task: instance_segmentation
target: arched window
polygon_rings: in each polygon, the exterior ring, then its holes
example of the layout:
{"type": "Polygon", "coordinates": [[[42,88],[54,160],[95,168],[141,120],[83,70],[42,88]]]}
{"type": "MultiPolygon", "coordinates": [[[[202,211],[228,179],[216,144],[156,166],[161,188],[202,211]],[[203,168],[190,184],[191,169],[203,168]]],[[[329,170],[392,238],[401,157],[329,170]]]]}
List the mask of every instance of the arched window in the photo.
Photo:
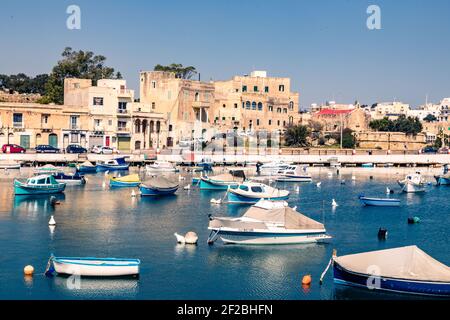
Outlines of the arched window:
{"type": "Polygon", "coordinates": [[[140,119],[137,119],[135,122],[135,133],[140,133],[141,131],[141,123],[140,119]]]}
{"type": "Polygon", "coordinates": [[[199,94],[197,91],[195,94],[195,102],[198,102],[199,100],[199,94]]]}
{"type": "Polygon", "coordinates": [[[289,109],[292,110],[294,109],[294,103],[295,102],[291,101],[289,103],[289,109]]]}
{"type": "Polygon", "coordinates": [[[247,101],[246,104],[246,109],[250,109],[251,108],[251,104],[250,101],[247,101]]]}
{"type": "Polygon", "coordinates": [[[258,104],[258,111],[262,111],[263,109],[263,105],[260,101],[258,104]]]}
{"type": "Polygon", "coordinates": [[[281,108],[277,108],[277,113],[282,113],[282,109],[281,108]]]}
{"type": "Polygon", "coordinates": [[[252,102],[252,110],[256,110],[257,105],[256,102],[252,102]]]}
{"type": "Polygon", "coordinates": [[[142,132],[145,134],[147,131],[148,122],[147,120],[143,120],[142,123],[142,132]]]}
{"type": "Polygon", "coordinates": [[[156,124],[156,132],[159,133],[160,133],[160,128],[161,130],[160,125],[160,121],[157,121],[156,124]]]}
{"type": "Polygon", "coordinates": [[[293,118],[291,115],[289,118],[289,125],[292,126],[293,124],[293,118]]]}
{"type": "Polygon", "coordinates": [[[153,133],[154,131],[154,121],[152,121],[154,120],[150,121],[150,133],[153,133]]]}
{"type": "Polygon", "coordinates": [[[135,141],[135,150],[140,150],[141,148],[141,142],[139,141],[135,141]]]}

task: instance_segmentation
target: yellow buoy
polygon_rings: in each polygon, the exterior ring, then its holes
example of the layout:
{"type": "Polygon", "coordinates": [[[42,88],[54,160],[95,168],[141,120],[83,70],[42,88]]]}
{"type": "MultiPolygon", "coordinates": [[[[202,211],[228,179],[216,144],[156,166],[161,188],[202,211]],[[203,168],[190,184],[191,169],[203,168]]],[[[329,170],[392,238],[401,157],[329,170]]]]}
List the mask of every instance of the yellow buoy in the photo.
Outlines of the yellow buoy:
{"type": "Polygon", "coordinates": [[[34,272],[34,267],[30,265],[27,265],[24,269],[24,274],[28,276],[32,276],[34,272]]]}
{"type": "Polygon", "coordinates": [[[302,285],[310,285],[312,281],[312,279],[311,275],[305,275],[302,280],[302,285]]]}

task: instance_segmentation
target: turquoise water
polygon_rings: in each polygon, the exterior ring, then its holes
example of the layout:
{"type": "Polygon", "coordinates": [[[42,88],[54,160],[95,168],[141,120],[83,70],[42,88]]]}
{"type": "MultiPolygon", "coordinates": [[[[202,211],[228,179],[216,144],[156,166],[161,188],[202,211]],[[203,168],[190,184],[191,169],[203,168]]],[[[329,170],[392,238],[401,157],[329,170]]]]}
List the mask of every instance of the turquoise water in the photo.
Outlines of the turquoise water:
{"type": "MultiPolygon", "coordinates": [[[[403,171],[397,175],[396,169],[380,174],[366,169],[351,171],[341,170],[341,176],[328,177],[328,169],[324,168],[313,172],[314,183],[302,184],[277,184],[292,192],[289,202],[291,206],[298,206],[299,211],[325,224],[328,232],[334,237],[332,244],[319,245],[255,247],[224,246],[219,242],[212,246],[206,244],[208,233],[208,214],[219,216],[241,216],[248,207],[210,204],[210,199],[223,197],[224,192],[206,192],[193,188],[189,191],[180,189],[177,196],[159,199],[131,197],[131,189],[111,190],[102,186],[104,175],[90,175],[86,186],[67,188],[60,205],[53,209],[46,196],[37,198],[13,197],[12,175],[0,175],[0,299],[294,299],[408,299],[410,296],[368,292],[361,289],[342,287],[333,284],[330,271],[321,287],[318,280],[336,247],[339,255],[415,244],[443,263],[450,265],[449,236],[450,188],[430,186],[428,192],[422,195],[398,194],[399,189],[395,181],[405,175],[403,171]],[[83,279],[75,289],[64,277],[45,278],[42,274],[51,253],[61,256],[83,256],[141,258],[141,277],[137,280],[126,279],[120,280],[83,279]],[[395,190],[402,203],[401,208],[363,208],[356,197],[363,191],[368,196],[385,196],[386,185],[395,190]],[[197,247],[177,245],[173,233],[183,233],[194,230],[199,236],[199,243],[197,247]],[[34,265],[36,273],[32,280],[24,279],[22,269],[29,264],[34,265]],[[378,227],[386,227],[389,232],[387,240],[381,243],[377,237],[378,227]],[[302,288],[301,281],[304,274],[312,274],[313,282],[309,289],[302,288]],[[53,233],[49,230],[48,221],[53,214],[58,225],[53,233]],[[407,225],[408,216],[420,216],[421,224],[407,225]],[[332,210],[331,201],[334,197],[340,206],[332,210]],[[320,189],[315,184],[319,181],[323,181],[320,189]],[[350,180],[353,173],[357,181],[350,180]]],[[[184,186],[189,183],[188,179],[180,183],[184,186]]],[[[21,175],[28,173],[23,168],[21,175]]]]}

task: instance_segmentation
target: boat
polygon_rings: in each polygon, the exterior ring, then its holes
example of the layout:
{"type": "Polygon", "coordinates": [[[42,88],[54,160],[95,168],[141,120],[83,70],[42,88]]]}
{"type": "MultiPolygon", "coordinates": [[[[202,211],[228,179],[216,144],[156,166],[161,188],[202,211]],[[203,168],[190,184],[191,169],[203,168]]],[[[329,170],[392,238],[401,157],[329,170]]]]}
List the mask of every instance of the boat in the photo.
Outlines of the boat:
{"type": "Polygon", "coordinates": [[[435,176],[436,181],[438,186],[443,185],[450,185],[450,174],[449,170],[448,165],[445,165],[444,168],[443,173],[444,174],[435,176]]]}
{"type": "Polygon", "coordinates": [[[128,170],[130,165],[130,164],[125,161],[125,157],[120,157],[122,158],[118,158],[105,161],[100,161],[102,162],[97,163],[97,172],[106,171],[111,171],[128,170]]]}
{"type": "Polygon", "coordinates": [[[174,165],[169,162],[165,161],[156,161],[152,164],[148,165],[146,165],[146,171],[149,172],[155,173],[158,172],[176,172],[178,171],[174,165]]]}
{"type": "Polygon", "coordinates": [[[172,195],[178,190],[179,186],[179,182],[174,182],[164,177],[157,177],[148,181],[150,182],[140,184],[139,189],[140,187],[141,196],[161,196],[172,195]]]}
{"type": "Polygon", "coordinates": [[[84,173],[96,173],[98,168],[89,161],[86,161],[76,167],[77,168],[77,172],[84,173]]]}
{"type": "Polygon", "coordinates": [[[22,182],[18,180],[14,180],[14,189],[15,195],[31,195],[52,194],[61,193],[65,190],[66,184],[58,182],[55,179],[52,175],[40,175],[29,178],[26,182],[22,182]]]}
{"type": "Polygon", "coordinates": [[[83,185],[87,182],[86,181],[85,177],[78,172],[71,174],[67,174],[61,171],[50,174],[55,178],[56,181],[60,183],[64,183],[67,185],[83,185]]]}
{"type": "Polygon", "coordinates": [[[360,195],[359,198],[360,202],[365,206],[389,207],[396,207],[400,206],[400,200],[398,199],[384,198],[375,198],[365,197],[364,195],[360,195]]]}
{"type": "Polygon", "coordinates": [[[401,181],[398,181],[398,184],[402,187],[402,191],[408,193],[414,193],[425,192],[425,188],[426,184],[420,172],[416,172],[415,174],[411,174],[407,175],[405,179],[401,181]]]}
{"type": "Polygon", "coordinates": [[[47,269],[45,273],[48,277],[55,272],[61,275],[74,275],[88,277],[116,277],[139,276],[140,266],[140,259],[128,259],[106,258],[90,258],[68,257],[57,257],[51,256],[48,263],[47,269]]]}
{"type": "Polygon", "coordinates": [[[46,174],[54,174],[62,170],[53,165],[49,164],[48,164],[41,167],[36,167],[33,172],[33,173],[37,175],[46,174]]]}
{"type": "Polygon", "coordinates": [[[333,257],[334,283],[360,287],[375,290],[388,291],[409,294],[443,296],[450,297],[450,268],[428,255],[416,246],[404,247],[363,253],[337,257],[333,257]]]}
{"type": "Polygon", "coordinates": [[[0,169],[9,170],[16,170],[21,168],[21,164],[18,162],[14,162],[0,161],[0,169]]]}
{"type": "Polygon", "coordinates": [[[324,242],[332,238],[326,232],[324,225],[306,216],[301,214],[294,209],[289,207],[285,201],[276,201],[260,200],[247,211],[242,217],[238,218],[218,217],[210,218],[209,228],[210,234],[208,241],[211,244],[220,237],[224,244],[249,245],[275,245],[304,244],[324,242]]]}
{"type": "Polygon", "coordinates": [[[235,189],[229,188],[227,192],[228,200],[229,203],[250,204],[256,203],[262,199],[277,201],[275,200],[287,200],[289,197],[289,191],[285,190],[280,190],[269,186],[262,183],[248,181],[241,184],[235,189]]]}
{"type": "Polygon", "coordinates": [[[289,164],[282,161],[273,161],[275,162],[266,163],[260,166],[259,167],[259,171],[260,175],[266,175],[270,176],[275,175],[281,170],[286,170],[289,166],[289,164]]]}
{"type": "Polygon", "coordinates": [[[278,182],[312,182],[312,178],[311,175],[305,173],[305,170],[299,166],[290,166],[286,169],[280,170],[277,174],[278,177],[275,180],[278,182]]]}
{"type": "Polygon", "coordinates": [[[200,177],[200,190],[227,190],[230,188],[237,188],[242,181],[245,181],[246,177],[244,171],[240,170],[233,170],[228,173],[210,177],[206,176],[200,177]]]}
{"type": "Polygon", "coordinates": [[[121,177],[116,177],[110,176],[109,179],[110,187],[138,187],[141,183],[140,178],[138,174],[131,174],[133,175],[129,175],[121,177]]]}

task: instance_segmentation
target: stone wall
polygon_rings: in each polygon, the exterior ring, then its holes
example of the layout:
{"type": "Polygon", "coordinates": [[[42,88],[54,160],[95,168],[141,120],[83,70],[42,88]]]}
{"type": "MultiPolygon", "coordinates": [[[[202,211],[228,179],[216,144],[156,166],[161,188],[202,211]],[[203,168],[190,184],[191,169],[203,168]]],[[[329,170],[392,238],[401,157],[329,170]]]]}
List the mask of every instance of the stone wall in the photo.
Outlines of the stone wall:
{"type": "Polygon", "coordinates": [[[0,102],[24,103],[33,103],[40,99],[42,95],[38,94],[21,94],[16,92],[10,93],[9,91],[1,90],[0,91],[0,102]]]}
{"type": "Polygon", "coordinates": [[[365,149],[376,149],[398,151],[415,150],[419,150],[426,146],[426,135],[422,133],[415,135],[408,135],[404,133],[398,132],[358,132],[356,136],[359,147],[365,149]]]}

